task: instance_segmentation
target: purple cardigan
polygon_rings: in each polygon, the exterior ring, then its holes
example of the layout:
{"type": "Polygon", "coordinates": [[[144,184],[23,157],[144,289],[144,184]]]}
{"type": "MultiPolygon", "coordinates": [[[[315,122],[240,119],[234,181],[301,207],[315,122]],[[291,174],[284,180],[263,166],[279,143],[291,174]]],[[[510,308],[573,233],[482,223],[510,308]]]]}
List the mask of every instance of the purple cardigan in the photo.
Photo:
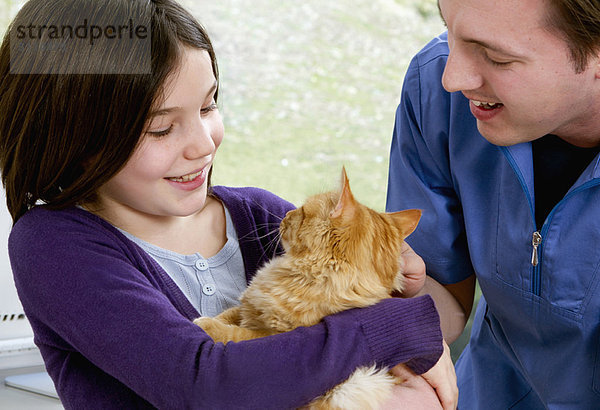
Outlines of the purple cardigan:
{"type": "MultiPolygon", "coordinates": [[[[356,367],[373,363],[384,367],[406,362],[418,373],[428,370],[442,353],[439,319],[432,298],[390,299],[368,308],[351,310],[327,317],[318,325],[260,339],[238,343],[216,344],[190,320],[199,315],[172,280],[153,259],[104,220],[80,208],[53,211],[37,207],[27,212],[15,225],[9,238],[9,253],[19,295],[35,334],[35,339],[64,406],[68,409],[94,408],[111,409],[158,408],[165,409],[204,408],[282,409],[299,407],[345,379],[356,367]]],[[[275,252],[270,246],[280,220],[293,205],[261,189],[214,187],[214,193],[230,211],[238,234],[248,278],[275,252]]]]}

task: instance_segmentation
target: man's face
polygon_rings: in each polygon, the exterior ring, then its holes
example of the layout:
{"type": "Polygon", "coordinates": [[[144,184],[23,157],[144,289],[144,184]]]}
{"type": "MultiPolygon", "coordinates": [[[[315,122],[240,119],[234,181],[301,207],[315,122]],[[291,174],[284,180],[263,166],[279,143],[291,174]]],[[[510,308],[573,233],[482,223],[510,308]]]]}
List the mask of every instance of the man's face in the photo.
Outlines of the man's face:
{"type": "Polygon", "coordinates": [[[595,56],[589,60],[587,68],[582,73],[576,73],[566,42],[547,26],[547,3],[543,0],[439,0],[440,12],[447,26],[450,52],[442,80],[444,88],[449,92],[460,91],[470,100],[471,111],[476,118],[478,129],[485,138],[496,145],[510,145],[534,140],[547,134],[556,134],[574,145],[591,146],[600,144],[600,117],[597,113],[600,99],[599,59],[595,56]]]}

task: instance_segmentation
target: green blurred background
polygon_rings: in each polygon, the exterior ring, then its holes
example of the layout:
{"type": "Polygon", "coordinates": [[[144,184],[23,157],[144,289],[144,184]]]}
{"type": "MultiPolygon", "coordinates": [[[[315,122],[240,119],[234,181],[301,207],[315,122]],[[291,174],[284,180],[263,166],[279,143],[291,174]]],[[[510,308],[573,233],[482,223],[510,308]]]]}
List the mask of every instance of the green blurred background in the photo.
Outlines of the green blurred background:
{"type": "MultiPolygon", "coordinates": [[[[215,164],[213,179],[214,184],[263,187],[299,205],[308,195],[337,186],[342,165],[346,167],[354,194],[362,203],[381,211],[385,205],[389,147],[404,74],[412,56],[430,40],[444,29],[434,0],[222,0],[216,1],[180,0],[208,30],[213,41],[220,69],[219,106],[224,119],[226,134],[215,164]]],[[[20,0],[0,0],[0,32],[4,32],[8,23],[24,2],[20,0]]],[[[455,358],[465,344],[467,331],[452,347],[455,358]]]]}

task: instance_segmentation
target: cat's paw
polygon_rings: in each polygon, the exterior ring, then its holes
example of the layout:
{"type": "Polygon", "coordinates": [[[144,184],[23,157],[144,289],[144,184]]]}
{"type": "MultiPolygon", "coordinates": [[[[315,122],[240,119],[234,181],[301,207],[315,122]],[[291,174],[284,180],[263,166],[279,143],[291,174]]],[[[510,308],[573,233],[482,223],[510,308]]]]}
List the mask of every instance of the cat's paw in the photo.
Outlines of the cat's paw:
{"type": "Polygon", "coordinates": [[[194,320],[193,323],[200,327],[216,342],[222,342],[224,343],[228,341],[226,337],[227,333],[227,329],[228,325],[224,324],[216,319],[209,317],[201,317],[194,320]]]}
{"type": "Polygon", "coordinates": [[[241,306],[236,306],[228,309],[224,311],[220,314],[214,318],[225,324],[239,326],[241,319],[241,306]]]}

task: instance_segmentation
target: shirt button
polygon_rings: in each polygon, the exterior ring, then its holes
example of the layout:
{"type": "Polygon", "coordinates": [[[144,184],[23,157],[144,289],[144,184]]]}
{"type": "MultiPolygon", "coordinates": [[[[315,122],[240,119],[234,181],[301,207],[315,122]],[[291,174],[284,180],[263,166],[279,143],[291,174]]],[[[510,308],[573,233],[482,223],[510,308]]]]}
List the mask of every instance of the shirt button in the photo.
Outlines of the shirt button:
{"type": "Polygon", "coordinates": [[[213,295],[216,291],[216,286],[213,284],[205,284],[202,289],[203,293],[208,296],[209,296],[213,295]]]}
{"type": "Polygon", "coordinates": [[[200,259],[195,262],[195,264],[196,268],[201,271],[204,271],[208,269],[208,263],[207,261],[203,259],[200,259]]]}

